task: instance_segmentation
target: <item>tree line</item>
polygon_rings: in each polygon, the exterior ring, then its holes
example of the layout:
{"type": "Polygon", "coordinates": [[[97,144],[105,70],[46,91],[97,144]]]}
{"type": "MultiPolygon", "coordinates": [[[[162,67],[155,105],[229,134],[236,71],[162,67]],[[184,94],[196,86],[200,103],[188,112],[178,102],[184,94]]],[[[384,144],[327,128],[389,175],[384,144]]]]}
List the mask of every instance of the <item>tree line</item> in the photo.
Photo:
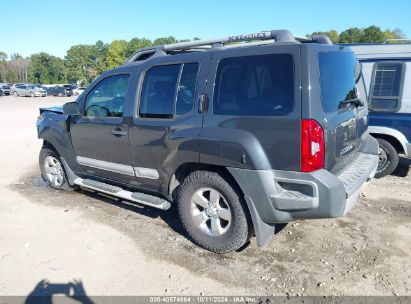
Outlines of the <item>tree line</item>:
{"type": "MultiPolygon", "coordinates": [[[[153,41],[145,38],[134,38],[129,41],[123,40],[115,40],[108,44],[100,40],[93,44],[81,44],[70,47],[64,59],[42,52],[34,54],[29,57],[23,58],[20,54],[16,53],[9,56],[5,53],[0,51],[0,82],[8,82],[12,83],[25,82],[45,84],[58,83],[70,83],[74,81],[79,81],[83,85],[87,85],[99,75],[108,70],[120,65],[135,51],[144,47],[188,41],[190,39],[178,40],[172,36],[154,39],[153,41]]],[[[398,39],[405,38],[404,34],[400,29],[388,30],[390,29],[382,30],[376,26],[371,26],[366,28],[350,28],[340,33],[335,30],[314,32],[306,36],[315,35],[327,35],[335,43],[381,43],[388,39],[398,39]]],[[[194,38],[195,41],[200,38],[194,38]]]]}
{"type": "Polygon", "coordinates": [[[315,35],[325,35],[329,37],[334,44],[341,43],[380,43],[394,39],[405,39],[406,37],[404,33],[400,29],[396,29],[392,30],[387,29],[383,31],[377,26],[370,26],[366,28],[353,27],[343,31],[340,33],[335,30],[314,32],[306,36],[315,35]]]}

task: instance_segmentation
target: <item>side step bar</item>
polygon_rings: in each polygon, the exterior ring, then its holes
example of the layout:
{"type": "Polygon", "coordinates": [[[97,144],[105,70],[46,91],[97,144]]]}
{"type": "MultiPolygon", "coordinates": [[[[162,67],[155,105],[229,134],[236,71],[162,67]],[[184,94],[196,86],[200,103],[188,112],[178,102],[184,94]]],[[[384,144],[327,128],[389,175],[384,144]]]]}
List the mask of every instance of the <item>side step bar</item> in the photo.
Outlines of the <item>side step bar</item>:
{"type": "Polygon", "coordinates": [[[154,196],[142,193],[128,191],[116,186],[88,179],[83,179],[78,177],[75,178],[73,183],[80,186],[117,197],[135,202],[152,207],[163,210],[167,210],[171,207],[171,203],[164,199],[154,196]]]}

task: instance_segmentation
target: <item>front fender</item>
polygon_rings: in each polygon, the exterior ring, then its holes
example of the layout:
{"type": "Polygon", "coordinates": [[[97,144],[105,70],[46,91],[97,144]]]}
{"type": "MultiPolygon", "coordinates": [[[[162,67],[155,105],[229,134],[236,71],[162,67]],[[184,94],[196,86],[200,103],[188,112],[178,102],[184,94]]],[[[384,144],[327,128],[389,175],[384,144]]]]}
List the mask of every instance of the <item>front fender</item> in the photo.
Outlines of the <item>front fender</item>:
{"type": "Polygon", "coordinates": [[[67,163],[74,172],[82,172],[76,161],[74,151],[72,146],[70,133],[69,130],[69,117],[58,113],[51,112],[47,112],[47,111],[42,113],[40,117],[37,121],[37,128],[38,138],[43,140],[48,143],[52,145],[59,155],[66,160],[67,163]]]}

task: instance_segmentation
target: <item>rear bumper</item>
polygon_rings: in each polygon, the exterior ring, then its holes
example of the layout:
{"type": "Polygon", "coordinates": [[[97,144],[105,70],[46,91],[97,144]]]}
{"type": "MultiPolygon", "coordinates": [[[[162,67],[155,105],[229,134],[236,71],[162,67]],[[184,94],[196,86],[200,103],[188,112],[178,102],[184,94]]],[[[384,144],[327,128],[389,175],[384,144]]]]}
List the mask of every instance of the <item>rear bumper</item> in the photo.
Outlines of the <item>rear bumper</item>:
{"type": "Polygon", "coordinates": [[[298,219],[334,218],[342,216],[349,212],[357,201],[363,185],[373,178],[378,164],[378,144],[375,139],[369,136],[367,144],[352,163],[341,172],[335,175],[324,169],[308,173],[290,171],[268,170],[250,170],[234,168],[228,168],[240,186],[243,191],[248,205],[252,204],[263,223],[270,225],[288,222],[298,219]]]}

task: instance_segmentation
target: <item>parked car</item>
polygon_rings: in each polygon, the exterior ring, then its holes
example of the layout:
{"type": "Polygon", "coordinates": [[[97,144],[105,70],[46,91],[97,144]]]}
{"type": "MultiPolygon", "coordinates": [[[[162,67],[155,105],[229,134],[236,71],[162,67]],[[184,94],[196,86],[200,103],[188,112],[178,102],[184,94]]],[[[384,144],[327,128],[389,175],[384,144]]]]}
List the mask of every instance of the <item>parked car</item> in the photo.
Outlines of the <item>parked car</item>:
{"type": "Polygon", "coordinates": [[[9,85],[7,84],[2,84],[1,86],[0,84],[0,89],[1,89],[4,95],[9,95],[11,94],[11,90],[9,85]]]}
{"type": "Polygon", "coordinates": [[[49,88],[47,92],[48,95],[57,96],[65,96],[69,97],[73,95],[71,88],[64,87],[60,86],[54,86],[56,87],[49,88]]]}
{"type": "Polygon", "coordinates": [[[48,89],[49,88],[40,84],[33,84],[36,86],[39,88],[40,88],[46,91],[46,93],[48,89]]]}
{"type": "Polygon", "coordinates": [[[25,96],[36,97],[40,96],[44,97],[48,94],[45,90],[34,85],[28,84],[18,84],[11,88],[14,96],[25,96]]]}
{"type": "Polygon", "coordinates": [[[74,89],[73,88],[73,93],[76,97],[77,96],[83,93],[83,91],[87,88],[85,87],[79,87],[74,89]]]}
{"type": "Polygon", "coordinates": [[[3,96],[4,94],[2,88],[0,86],[0,96],[3,96]]]}
{"type": "Polygon", "coordinates": [[[356,87],[360,89],[361,69],[351,48],[334,45],[325,36],[299,38],[284,30],[236,36],[217,40],[197,41],[145,48],[134,53],[125,64],[98,77],[75,102],[67,103],[62,107],[42,108],[37,123],[38,138],[44,140],[39,159],[43,179],[53,188],[62,189],[79,186],[145,205],[165,210],[175,203],[184,229],[195,243],[213,252],[222,253],[237,250],[255,233],[259,247],[264,244],[274,235],[275,224],[301,219],[335,218],[345,215],[357,201],[362,186],[374,176],[378,162],[378,142],[367,133],[368,110],[364,100],[359,98],[356,87]],[[233,46],[232,42],[254,40],[233,46]],[[269,39],[276,42],[262,42],[269,39]]]}
{"type": "Polygon", "coordinates": [[[353,50],[362,64],[363,68],[364,81],[368,98],[368,104],[370,112],[369,117],[369,132],[379,141],[379,154],[380,158],[378,167],[376,177],[382,177],[391,174],[397,167],[399,160],[399,153],[411,159],[411,43],[404,44],[399,44],[349,45],[353,50]]]}

